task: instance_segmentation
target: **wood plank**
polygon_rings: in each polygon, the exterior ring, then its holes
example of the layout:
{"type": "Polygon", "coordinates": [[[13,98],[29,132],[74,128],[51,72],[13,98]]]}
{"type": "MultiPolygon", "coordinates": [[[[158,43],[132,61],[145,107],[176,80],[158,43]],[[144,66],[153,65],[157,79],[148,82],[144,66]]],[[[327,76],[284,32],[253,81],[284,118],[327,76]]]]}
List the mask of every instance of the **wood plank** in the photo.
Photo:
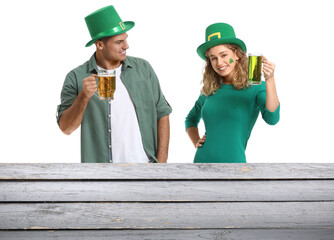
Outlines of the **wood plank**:
{"type": "Polygon", "coordinates": [[[265,164],[261,163],[247,164],[175,164],[95,164],[83,164],[79,163],[65,164],[57,163],[35,164],[12,164],[2,163],[0,166],[0,180],[21,179],[102,179],[135,179],[139,180],[152,179],[334,179],[334,164],[330,163],[325,163],[317,164],[313,163],[299,164],[289,163],[265,164]]]}
{"type": "Polygon", "coordinates": [[[224,201],[334,201],[334,180],[311,180],[303,181],[299,180],[291,181],[264,181],[260,180],[256,181],[202,181],[90,181],[86,182],[76,181],[6,181],[0,182],[0,202],[80,202],[107,201],[111,202],[120,201],[154,201],[158,202],[171,201],[205,201],[209,202],[224,201]]]}
{"type": "Polygon", "coordinates": [[[76,229],[172,229],[176,228],[183,229],[229,229],[248,228],[252,229],[275,228],[299,228],[303,229],[308,228],[334,228],[334,202],[278,202],[272,203],[268,202],[252,203],[254,202],[244,203],[239,203],[128,203],[79,203],[35,204],[0,204],[0,229],[76,229]]]}
{"type": "Polygon", "coordinates": [[[206,230],[179,230],[175,229],[171,230],[93,230],[82,231],[78,230],[72,231],[6,231],[0,231],[0,238],[8,240],[24,240],[28,239],[41,240],[50,240],[54,239],[63,240],[67,239],[76,240],[108,240],[112,239],[123,240],[154,239],[165,240],[175,239],[190,240],[198,239],[233,240],[245,239],[250,240],[329,240],[333,240],[334,233],[334,229],[265,229],[234,229],[222,230],[218,229],[206,230]]]}

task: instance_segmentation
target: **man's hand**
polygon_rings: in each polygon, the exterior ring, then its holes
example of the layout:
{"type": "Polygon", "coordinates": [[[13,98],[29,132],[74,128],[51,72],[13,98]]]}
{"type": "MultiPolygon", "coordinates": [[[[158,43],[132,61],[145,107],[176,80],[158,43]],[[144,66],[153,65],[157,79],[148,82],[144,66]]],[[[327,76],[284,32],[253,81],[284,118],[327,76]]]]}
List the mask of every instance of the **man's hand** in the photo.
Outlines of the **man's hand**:
{"type": "Polygon", "coordinates": [[[83,80],[83,84],[82,93],[86,99],[87,98],[90,99],[94,94],[97,90],[97,86],[96,82],[97,74],[91,74],[90,76],[84,79],[83,80]]]}

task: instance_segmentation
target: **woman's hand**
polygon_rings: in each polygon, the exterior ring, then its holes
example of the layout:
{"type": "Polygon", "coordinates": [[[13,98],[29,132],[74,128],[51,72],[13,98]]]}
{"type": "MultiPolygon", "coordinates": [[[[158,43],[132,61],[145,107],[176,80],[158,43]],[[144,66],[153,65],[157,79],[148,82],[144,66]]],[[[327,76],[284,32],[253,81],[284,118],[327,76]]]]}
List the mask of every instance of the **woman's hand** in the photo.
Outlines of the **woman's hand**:
{"type": "Polygon", "coordinates": [[[198,147],[203,147],[201,146],[205,143],[206,137],[206,135],[203,135],[203,137],[199,139],[195,145],[196,150],[198,147]]]}
{"type": "Polygon", "coordinates": [[[268,61],[266,57],[263,56],[263,60],[262,61],[263,65],[263,69],[264,77],[266,81],[274,79],[275,64],[271,62],[268,61]]]}

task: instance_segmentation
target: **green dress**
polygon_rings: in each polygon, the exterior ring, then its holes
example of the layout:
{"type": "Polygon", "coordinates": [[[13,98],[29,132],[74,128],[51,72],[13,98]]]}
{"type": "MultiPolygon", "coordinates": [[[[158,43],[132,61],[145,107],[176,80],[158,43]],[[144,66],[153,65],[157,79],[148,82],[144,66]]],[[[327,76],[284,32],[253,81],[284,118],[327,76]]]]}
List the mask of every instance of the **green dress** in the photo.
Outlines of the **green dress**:
{"type": "Polygon", "coordinates": [[[280,105],[274,112],[270,112],[266,107],[266,89],[265,82],[262,82],[261,85],[254,85],[246,89],[240,90],[236,90],[233,85],[223,85],[213,95],[207,96],[201,94],[186,118],[185,123],[186,129],[190,127],[197,127],[201,117],[204,122],[206,133],[206,140],[202,147],[198,148],[194,159],[194,163],[246,163],[245,151],[251,132],[260,112],[265,122],[271,125],[276,124],[279,120],[280,105]]]}

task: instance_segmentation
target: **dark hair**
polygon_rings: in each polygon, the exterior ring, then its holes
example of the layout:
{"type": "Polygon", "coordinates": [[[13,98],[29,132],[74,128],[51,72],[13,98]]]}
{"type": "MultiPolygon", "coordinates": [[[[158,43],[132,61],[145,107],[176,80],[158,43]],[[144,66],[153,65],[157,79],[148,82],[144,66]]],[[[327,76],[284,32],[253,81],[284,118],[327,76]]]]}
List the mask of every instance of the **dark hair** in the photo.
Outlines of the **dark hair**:
{"type": "Polygon", "coordinates": [[[102,41],[105,45],[107,42],[112,36],[106,36],[108,37],[104,37],[100,39],[96,40],[97,41],[102,41]]]}

